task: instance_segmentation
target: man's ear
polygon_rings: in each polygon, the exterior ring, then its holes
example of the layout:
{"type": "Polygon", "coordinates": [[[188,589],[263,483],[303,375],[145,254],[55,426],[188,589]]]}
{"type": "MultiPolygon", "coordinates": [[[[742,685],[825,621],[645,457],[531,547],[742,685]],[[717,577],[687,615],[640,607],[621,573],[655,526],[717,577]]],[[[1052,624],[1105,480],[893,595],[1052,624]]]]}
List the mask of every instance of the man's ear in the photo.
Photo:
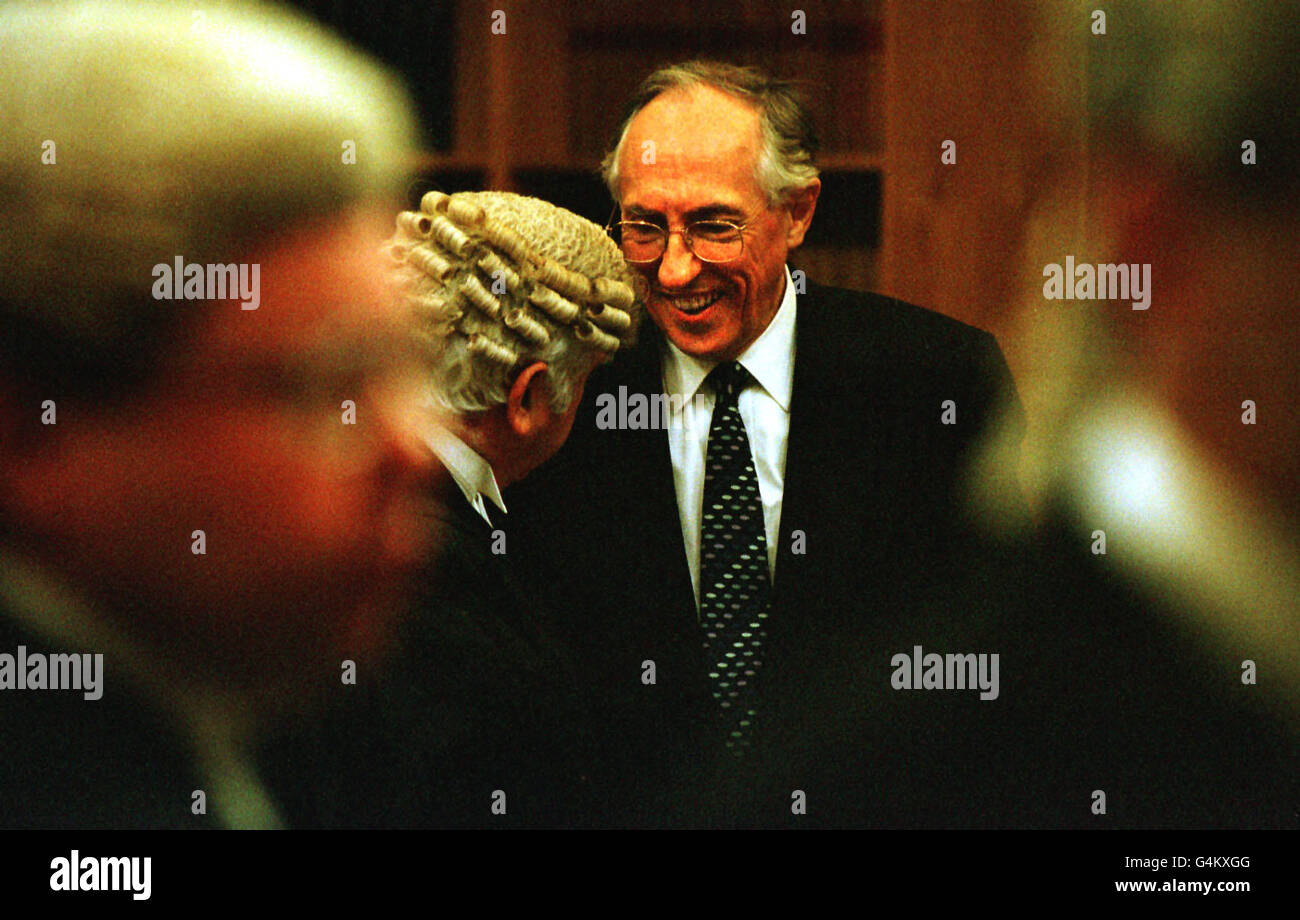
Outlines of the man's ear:
{"type": "Polygon", "coordinates": [[[814,178],[803,188],[791,194],[787,206],[790,212],[791,222],[786,242],[788,248],[793,249],[801,245],[812,220],[821,187],[820,179],[814,178]]]}
{"type": "Polygon", "coordinates": [[[510,388],[506,408],[507,422],[516,434],[523,437],[533,434],[551,418],[550,395],[549,383],[546,376],[547,363],[536,361],[526,367],[518,374],[510,388]]]}

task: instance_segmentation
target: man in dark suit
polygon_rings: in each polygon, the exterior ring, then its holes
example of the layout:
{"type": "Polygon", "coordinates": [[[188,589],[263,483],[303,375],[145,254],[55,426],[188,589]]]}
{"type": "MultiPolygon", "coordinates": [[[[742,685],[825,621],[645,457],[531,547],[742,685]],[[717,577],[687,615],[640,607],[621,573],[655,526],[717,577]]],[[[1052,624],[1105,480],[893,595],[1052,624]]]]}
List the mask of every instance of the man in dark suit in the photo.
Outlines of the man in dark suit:
{"type": "Polygon", "coordinates": [[[539,564],[572,575],[555,586],[556,634],[572,647],[598,700],[592,787],[602,803],[595,823],[722,825],[960,823],[990,807],[992,775],[977,770],[999,710],[992,694],[903,692],[890,685],[894,653],[990,653],[997,591],[983,589],[989,565],[960,508],[963,475],[980,435],[1005,406],[1019,423],[1007,365],[991,336],[940,315],[876,295],[794,283],[785,262],[811,223],[819,191],[810,123],[790,86],[749,69],[695,62],[659,71],[645,82],[605,171],[622,216],[615,226],[625,255],[643,278],[652,328],[634,353],[593,377],[567,449],[526,484],[518,499],[539,564]],[[956,810],[944,806],[973,784],[986,794],[956,810]],[[973,770],[980,782],[953,785],[973,770]]]}

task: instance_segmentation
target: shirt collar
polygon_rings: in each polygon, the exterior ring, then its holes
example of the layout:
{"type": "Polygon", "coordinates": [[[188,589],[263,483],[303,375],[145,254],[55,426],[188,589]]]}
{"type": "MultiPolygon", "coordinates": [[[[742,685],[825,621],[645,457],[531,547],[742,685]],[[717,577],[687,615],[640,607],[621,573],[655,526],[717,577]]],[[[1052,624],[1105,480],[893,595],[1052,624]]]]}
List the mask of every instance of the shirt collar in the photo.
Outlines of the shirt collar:
{"type": "MultiPolygon", "coordinates": [[[[782,409],[788,413],[791,399],[795,341],[796,297],[790,271],[786,265],[784,291],[778,311],[764,331],[737,359],[782,409]]],[[[681,395],[683,402],[692,400],[708,374],[718,362],[701,360],[684,352],[668,341],[663,373],[665,388],[669,394],[681,395]]]]}
{"type": "Polygon", "coordinates": [[[469,503],[488,525],[492,526],[484,500],[484,496],[503,512],[507,512],[495,475],[489,462],[458,437],[439,425],[431,429],[427,439],[430,447],[446,468],[469,503]]]}

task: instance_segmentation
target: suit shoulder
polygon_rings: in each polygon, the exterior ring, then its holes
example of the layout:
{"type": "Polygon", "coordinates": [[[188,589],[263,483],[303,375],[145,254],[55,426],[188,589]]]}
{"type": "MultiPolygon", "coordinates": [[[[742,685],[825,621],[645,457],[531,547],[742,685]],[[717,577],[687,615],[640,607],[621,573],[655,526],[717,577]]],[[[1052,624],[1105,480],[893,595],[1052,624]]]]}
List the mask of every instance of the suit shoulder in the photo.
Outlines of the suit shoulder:
{"type": "Polygon", "coordinates": [[[801,311],[801,319],[839,329],[838,338],[857,347],[869,342],[876,346],[928,351],[996,347],[993,336],[988,332],[936,311],[884,295],[813,284],[808,285],[807,308],[801,311]]]}

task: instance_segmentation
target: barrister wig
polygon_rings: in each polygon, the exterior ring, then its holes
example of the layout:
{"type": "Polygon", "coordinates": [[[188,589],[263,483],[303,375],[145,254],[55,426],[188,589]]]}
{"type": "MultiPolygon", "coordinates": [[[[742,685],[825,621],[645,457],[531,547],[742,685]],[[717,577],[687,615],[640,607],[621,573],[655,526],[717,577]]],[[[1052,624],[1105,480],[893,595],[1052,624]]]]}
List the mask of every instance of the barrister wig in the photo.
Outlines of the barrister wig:
{"type": "Polygon", "coordinates": [[[405,211],[397,215],[397,231],[386,247],[394,267],[394,278],[416,314],[420,335],[428,348],[436,400],[447,410],[460,413],[486,410],[505,403],[515,373],[530,362],[545,361],[554,411],[566,411],[592,363],[606,360],[632,341],[643,309],[634,278],[614,241],[597,225],[569,211],[539,199],[505,192],[428,193],[422,198],[419,212],[405,211]]]}

